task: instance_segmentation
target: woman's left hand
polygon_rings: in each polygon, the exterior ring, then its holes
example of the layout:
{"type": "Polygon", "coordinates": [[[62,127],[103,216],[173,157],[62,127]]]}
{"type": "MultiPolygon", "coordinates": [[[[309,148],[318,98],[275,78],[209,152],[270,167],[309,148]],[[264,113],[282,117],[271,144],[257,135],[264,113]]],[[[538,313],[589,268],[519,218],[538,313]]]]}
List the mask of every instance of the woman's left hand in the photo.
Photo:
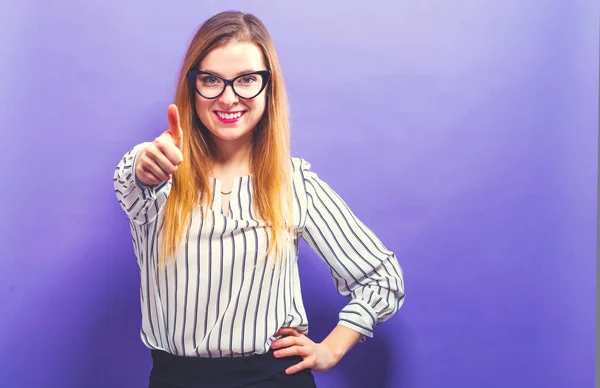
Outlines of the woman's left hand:
{"type": "Polygon", "coordinates": [[[303,361],[285,370],[287,374],[293,374],[307,368],[320,372],[326,371],[336,365],[339,361],[334,354],[333,350],[327,345],[323,343],[315,343],[305,335],[300,333],[294,329],[288,328],[281,328],[274,336],[288,335],[271,343],[271,348],[275,350],[274,355],[277,358],[293,356],[298,356],[302,357],[303,361]]]}

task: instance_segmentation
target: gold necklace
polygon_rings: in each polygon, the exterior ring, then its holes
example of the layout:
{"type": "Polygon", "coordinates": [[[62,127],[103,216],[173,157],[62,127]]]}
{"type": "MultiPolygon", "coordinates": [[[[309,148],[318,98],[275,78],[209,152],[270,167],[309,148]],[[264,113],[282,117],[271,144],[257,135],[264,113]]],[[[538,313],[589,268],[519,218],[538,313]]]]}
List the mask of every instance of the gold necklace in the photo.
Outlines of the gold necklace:
{"type": "Polygon", "coordinates": [[[233,191],[230,191],[226,193],[225,194],[222,190],[221,193],[221,194],[226,195],[232,194],[230,193],[233,191]]]}

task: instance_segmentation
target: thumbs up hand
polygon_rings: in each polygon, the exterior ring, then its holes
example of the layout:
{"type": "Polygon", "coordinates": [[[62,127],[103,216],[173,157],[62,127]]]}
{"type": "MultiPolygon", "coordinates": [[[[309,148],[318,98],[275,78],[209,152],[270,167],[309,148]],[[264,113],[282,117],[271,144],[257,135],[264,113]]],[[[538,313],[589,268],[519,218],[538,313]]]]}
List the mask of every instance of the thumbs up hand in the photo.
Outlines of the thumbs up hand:
{"type": "Polygon", "coordinates": [[[169,128],[162,134],[140,152],[136,160],[135,170],[136,176],[141,182],[149,186],[153,186],[169,180],[176,171],[178,166],[183,160],[182,148],[183,144],[183,132],[180,123],[179,113],[176,105],[172,104],[168,108],[168,116],[169,128]]]}

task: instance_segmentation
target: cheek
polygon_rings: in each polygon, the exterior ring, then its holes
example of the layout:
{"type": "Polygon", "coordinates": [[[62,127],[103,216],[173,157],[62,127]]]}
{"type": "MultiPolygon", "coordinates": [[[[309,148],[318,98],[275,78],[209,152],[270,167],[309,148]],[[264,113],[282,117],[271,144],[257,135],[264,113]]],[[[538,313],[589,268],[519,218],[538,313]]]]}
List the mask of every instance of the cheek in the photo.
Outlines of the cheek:
{"type": "Polygon", "coordinates": [[[260,104],[256,105],[252,104],[250,114],[247,114],[246,120],[246,124],[250,130],[251,129],[254,128],[263,116],[264,114],[264,104],[260,104]]]}
{"type": "Polygon", "coordinates": [[[203,99],[198,97],[197,96],[195,101],[196,107],[196,109],[197,113],[200,118],[208,117],[210,114],[210,108],[212,105],[212,101],[203,99]]]}
{"type": "Polygon", "coordinates": [[[264,115],[266,107],[266,101],[265,97],[261,95],[261,96],[253,100],[249,106],[251,109],[253,118],[257,121],[264,115]]]}

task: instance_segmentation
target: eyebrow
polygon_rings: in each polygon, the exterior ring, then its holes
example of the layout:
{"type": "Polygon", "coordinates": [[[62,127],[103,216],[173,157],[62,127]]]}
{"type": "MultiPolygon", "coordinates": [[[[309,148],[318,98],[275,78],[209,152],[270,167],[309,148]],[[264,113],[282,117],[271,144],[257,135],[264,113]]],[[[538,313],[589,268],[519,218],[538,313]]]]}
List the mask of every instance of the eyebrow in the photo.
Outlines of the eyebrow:
{"type": "MultiPolygon", "coordinates": [[[[234,77],[236,77],[240,75],[248,73],[252,73],[257,71],[259,70],[250,69],[246,69],[236,73],[234,77]]],[[[200,70],[202,71],[211,73],[217,75],[222,76],[223,78],[227,78],[220,74],[221,73],[208,69],[204,69],[206,70],[200,70]]]]}

